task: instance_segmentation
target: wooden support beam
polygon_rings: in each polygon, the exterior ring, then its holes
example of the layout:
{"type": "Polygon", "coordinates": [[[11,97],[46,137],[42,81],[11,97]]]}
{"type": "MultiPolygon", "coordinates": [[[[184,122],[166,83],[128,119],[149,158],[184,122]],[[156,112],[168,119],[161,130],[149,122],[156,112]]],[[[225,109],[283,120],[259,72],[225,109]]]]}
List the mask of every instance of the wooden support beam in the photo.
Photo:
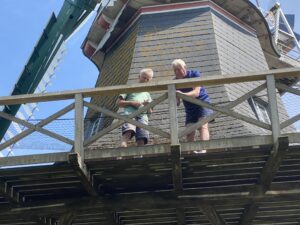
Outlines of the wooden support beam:
{"type": "MultiPolygon", "coordinates": [[[[270,117],[271,122],[273,139],[274,145],[278,145],[278,139],[280,135],[280,125],[278,112],[277,99],[276,93],[275,80],[274,75],[267,75],[267,89],[269,104],[271,119],[270,117]]],[[[276,151],[277,151],[277,149],[273,149],[276,151]]]]}
{"type": "Polygon", "coordinates": [[[61,153],[56,153],[40,154],[30,155],[20,156],[4,157],[0,158],[0,165],[1,167],[12,166],[22,165],[35,164],[47,163],[56,162],[67,162],[68,160],[68,153],[63,152],[61,153]]]}
{"type": "Polygon", "coordinates": [[[90,182],[89,176],[86,170],[85,173],[82,169],[79,164],[78,154],[76,153],[70,153],[69,156],[69,162],[72,166],[72,167],[78,176],[81,182],[81,183],[89,195],[94,196],[98,196],[97,192],[96,191],[92,185],[91,180],[90,182]]]}
{"type": "Polygon", "coordinates": [[[172,170],[173,180],[174,190],[176,194],[180,194],[181,193],[183,189],[182,179],[182,175],[181,158],[181,150],[180,145],[174,146],[176,145],[172,146],[171,147],[171,152],[172,166],[172,170]]]}
{"type": "Polygon", "coordinates": [[[47,217],[43,216],[43,217],[38,218],[36,221],[38,225],[54,225],[55,221],[53,218],[49,217],[47,217]]]}
{"type": "Polygon", "coordinates": [[[300,96],[300,90],[293,88],[290,87],[281,83],[276,83],[276,87],[279,89],[284,90],[296,95],[300,96]]]}
{"type": "Polygon", "coordinates": [[[209,220],[212,225],[227,225],[227,224],[224,219],[220,216],[212,205],[206,204],[200,207],[202,212],[206,215],[207,219],[209,220]]]}
{"type": "MultiPolygon", "coordinates": [[[[279,138],[278,141],[278,145],[274,145],[273,149],[272,154],[268,159],[261,173],[256,186],[255,187],[250,193],[251,196],[259,196],[264,195],[269,188],[270,188],[272,181],[274,178],[280,166],[283,159],[286,154],[289,147],[289,142],[287,137],[283,137],[285,138],[279,138]]],[[[252,224],[253,221],[259,208],[256,201],[252,201],[246,208],[242,216],[241,217],[240,224],[243,225],[248,225],[252,224]]]]}
{"type": "Polygon", "coordinates": [[[5,186],[5,182],[4,180],[0,178],[0,196],[6,199],[8,202],[11,208],[12,207],[16,207],[19,205],[19,201],[18,203],[17,199],[10,195],[10,194],[7,190],[5,186]]]}
{"type": "Polygon", "coordinates": [[[288,126],[289,126],[294,123],[300,120],[300,112],[299,114],[287,120],[280,124],[280,129],[282,129],[288,126]]]}
{"type": "MultiPolygon", "coordinates": [[[[226,139],[221,139],[205,141],[195,142],[187,142],[181,144],[181,153],[184,153],[197,150],[210,149],[240,148],[245,147],[251,147],[255,143],[256,146],[273,145],[273,139],[271,135],[259,135],[261,136],[242,137],[226,139]]],[[[138,147],[119,148],[113,149],[85,149],[85,161],[88,162],[98,161],[105,160],[109,158],[124,157],[131,157],[139,155],[150,156],[162,154],[166,155],[170,153],[170,144],[162,144],[160,145],[153,145],[138,147]]],[[[287,137],[292,140],[290,143],[300,143],[300,133],[292,133],[290,134],[286,134],[287,137]]],[[[238,154],[244,154],[241,150],[238,154]]]]}
{"type": "Polygon", "coordinates": [[[177,207],[176,210],[177,224],[180,225],[186,225],[185,214],[184,207],[182,207],[181,205],[177,207]]]}
{"type": "Polygon", "coordinates": [[[76,216],[77,215],[73,212],[69,212],[67,213],[66,213],[60,217],[58,221],[58,225],[71,225],[72,223],[72,222],[76,216]]]}
{"type": "Polygon", "coordinates": [[[78,155],[78,159],[79,167],[84,171],[82,172],[86,173],[86,167],[84,163],[84,150],[83,146],[84,136],[84,115],[83,100],[83,96],[80,94],[76,94],[75,97],[75,138],[74,150],[78,155]]]}
{"type": "Polygon", "coordinates": [[[178,130],[178,121],[177,110],[177,106],[176,101],[177,103],[176,94],[176,90],[175,85],[169,85],[168,88],[168,95],[169,113],[170,126],[171,138],[171,145],[179,145],[178,130]]]}

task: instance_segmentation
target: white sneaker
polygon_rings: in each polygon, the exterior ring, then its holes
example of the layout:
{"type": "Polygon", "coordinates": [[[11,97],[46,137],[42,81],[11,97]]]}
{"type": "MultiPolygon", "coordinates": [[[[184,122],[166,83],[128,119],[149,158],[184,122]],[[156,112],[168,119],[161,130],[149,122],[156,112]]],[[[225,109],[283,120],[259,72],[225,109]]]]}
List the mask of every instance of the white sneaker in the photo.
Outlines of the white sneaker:
{"type": "Polygon", "coordinates": [[[198,151],[192,151],[196,154],[200,154],[207,153],[207,150],[202,150],[198,151]]]}

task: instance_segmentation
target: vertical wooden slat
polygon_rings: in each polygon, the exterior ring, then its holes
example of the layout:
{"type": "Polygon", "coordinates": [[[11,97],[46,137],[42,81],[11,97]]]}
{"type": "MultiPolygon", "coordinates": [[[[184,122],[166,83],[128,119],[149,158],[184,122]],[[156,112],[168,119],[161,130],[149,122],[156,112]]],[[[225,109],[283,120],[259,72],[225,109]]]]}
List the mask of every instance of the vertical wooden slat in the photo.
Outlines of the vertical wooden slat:
{"type": "Polygon", "coordinates": [[[174,84],[172,85],[168,85],[168,97],[169,109],[170,125],[171,141],[171,145],[179,145],[178,130],[178,120],[177,116],[176,91],[175,85],[174,84]]]}
{"type": "MultiPolygon", "coordinates": [[[[267,89],[269,104],[270,111],[271,117],[271,123],[272,129],[273,141],[275,146],[278,145],[278,139],[280,135],[280,125],[278,111],[276,95],[276,91],[274,75],[267,75],[267,89]]],[[[276,152],[276,147],[275,150],[276,152]]]]}
{"type": "Polygon", "coordinates": [[[83,99],[82,94],[76,94],[75,97],[75,142],[74,147],[75,153],[77,153],[79,157],[79,163],[80,167],[83,167],[84,155],[83,145],[84,137],[84,131],[83,133],[84,126],[83,115],[84,117],[83,104],[83,99]]]}

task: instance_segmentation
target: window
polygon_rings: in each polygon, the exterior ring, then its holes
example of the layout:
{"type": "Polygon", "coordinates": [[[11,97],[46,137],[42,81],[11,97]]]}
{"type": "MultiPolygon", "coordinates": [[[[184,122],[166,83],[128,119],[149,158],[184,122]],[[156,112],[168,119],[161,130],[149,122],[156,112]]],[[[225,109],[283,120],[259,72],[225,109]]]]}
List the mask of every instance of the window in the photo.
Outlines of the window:
{"type": "Polygon", "coordinates": [[[100,122],[100,118],[98,118],[93,122],[91,130],[91,136],[95,135],[97,133],[99,126],[100,122]]]}
{"type": "Polygon", "coordinates": [[[268,103],[259,98],[255,97],[252,97],[248,99],[248,101],[250,105],[258,120],[268,124],[272,123],[270,121],[270,119],[268,103]]]}

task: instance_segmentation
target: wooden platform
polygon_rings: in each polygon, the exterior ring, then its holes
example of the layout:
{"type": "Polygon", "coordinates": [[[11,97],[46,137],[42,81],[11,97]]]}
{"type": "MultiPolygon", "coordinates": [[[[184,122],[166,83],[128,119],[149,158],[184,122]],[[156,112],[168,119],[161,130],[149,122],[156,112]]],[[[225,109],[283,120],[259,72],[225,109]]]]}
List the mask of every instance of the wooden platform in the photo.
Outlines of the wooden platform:
{"type": "MultiPolygon", "coordinates": [[[[0,225],[19,224],[73,224],[77,225],[108,224],[246,224],[300,224],[300,144],[294,144],[288,143],[288,138],[280,138],[278,152],[275,156],[272,152],[273,145],[254,145],[250,147],[222,148],[211,149],[206,153],[196,155],[193,151],[198,143],[183,143],[181,147],[182,155],[178,156],[172,147],[166,145],[137,148],[129,155],[127,149],[119,149],[111,150],[111,156],[103,150],[86,150],[86,163],[89,173],[87,177],[81,172],[75,162],[76,155],[67,153],[60,153],[53,157],[61,160],[51,165],[22,166],[17,168],[4,168],[0,170],[1,189],[0,206],[0,225]]],[[[36,157],[36,164],[38,159],[42,162],[41,157],[36,157]]]]}

